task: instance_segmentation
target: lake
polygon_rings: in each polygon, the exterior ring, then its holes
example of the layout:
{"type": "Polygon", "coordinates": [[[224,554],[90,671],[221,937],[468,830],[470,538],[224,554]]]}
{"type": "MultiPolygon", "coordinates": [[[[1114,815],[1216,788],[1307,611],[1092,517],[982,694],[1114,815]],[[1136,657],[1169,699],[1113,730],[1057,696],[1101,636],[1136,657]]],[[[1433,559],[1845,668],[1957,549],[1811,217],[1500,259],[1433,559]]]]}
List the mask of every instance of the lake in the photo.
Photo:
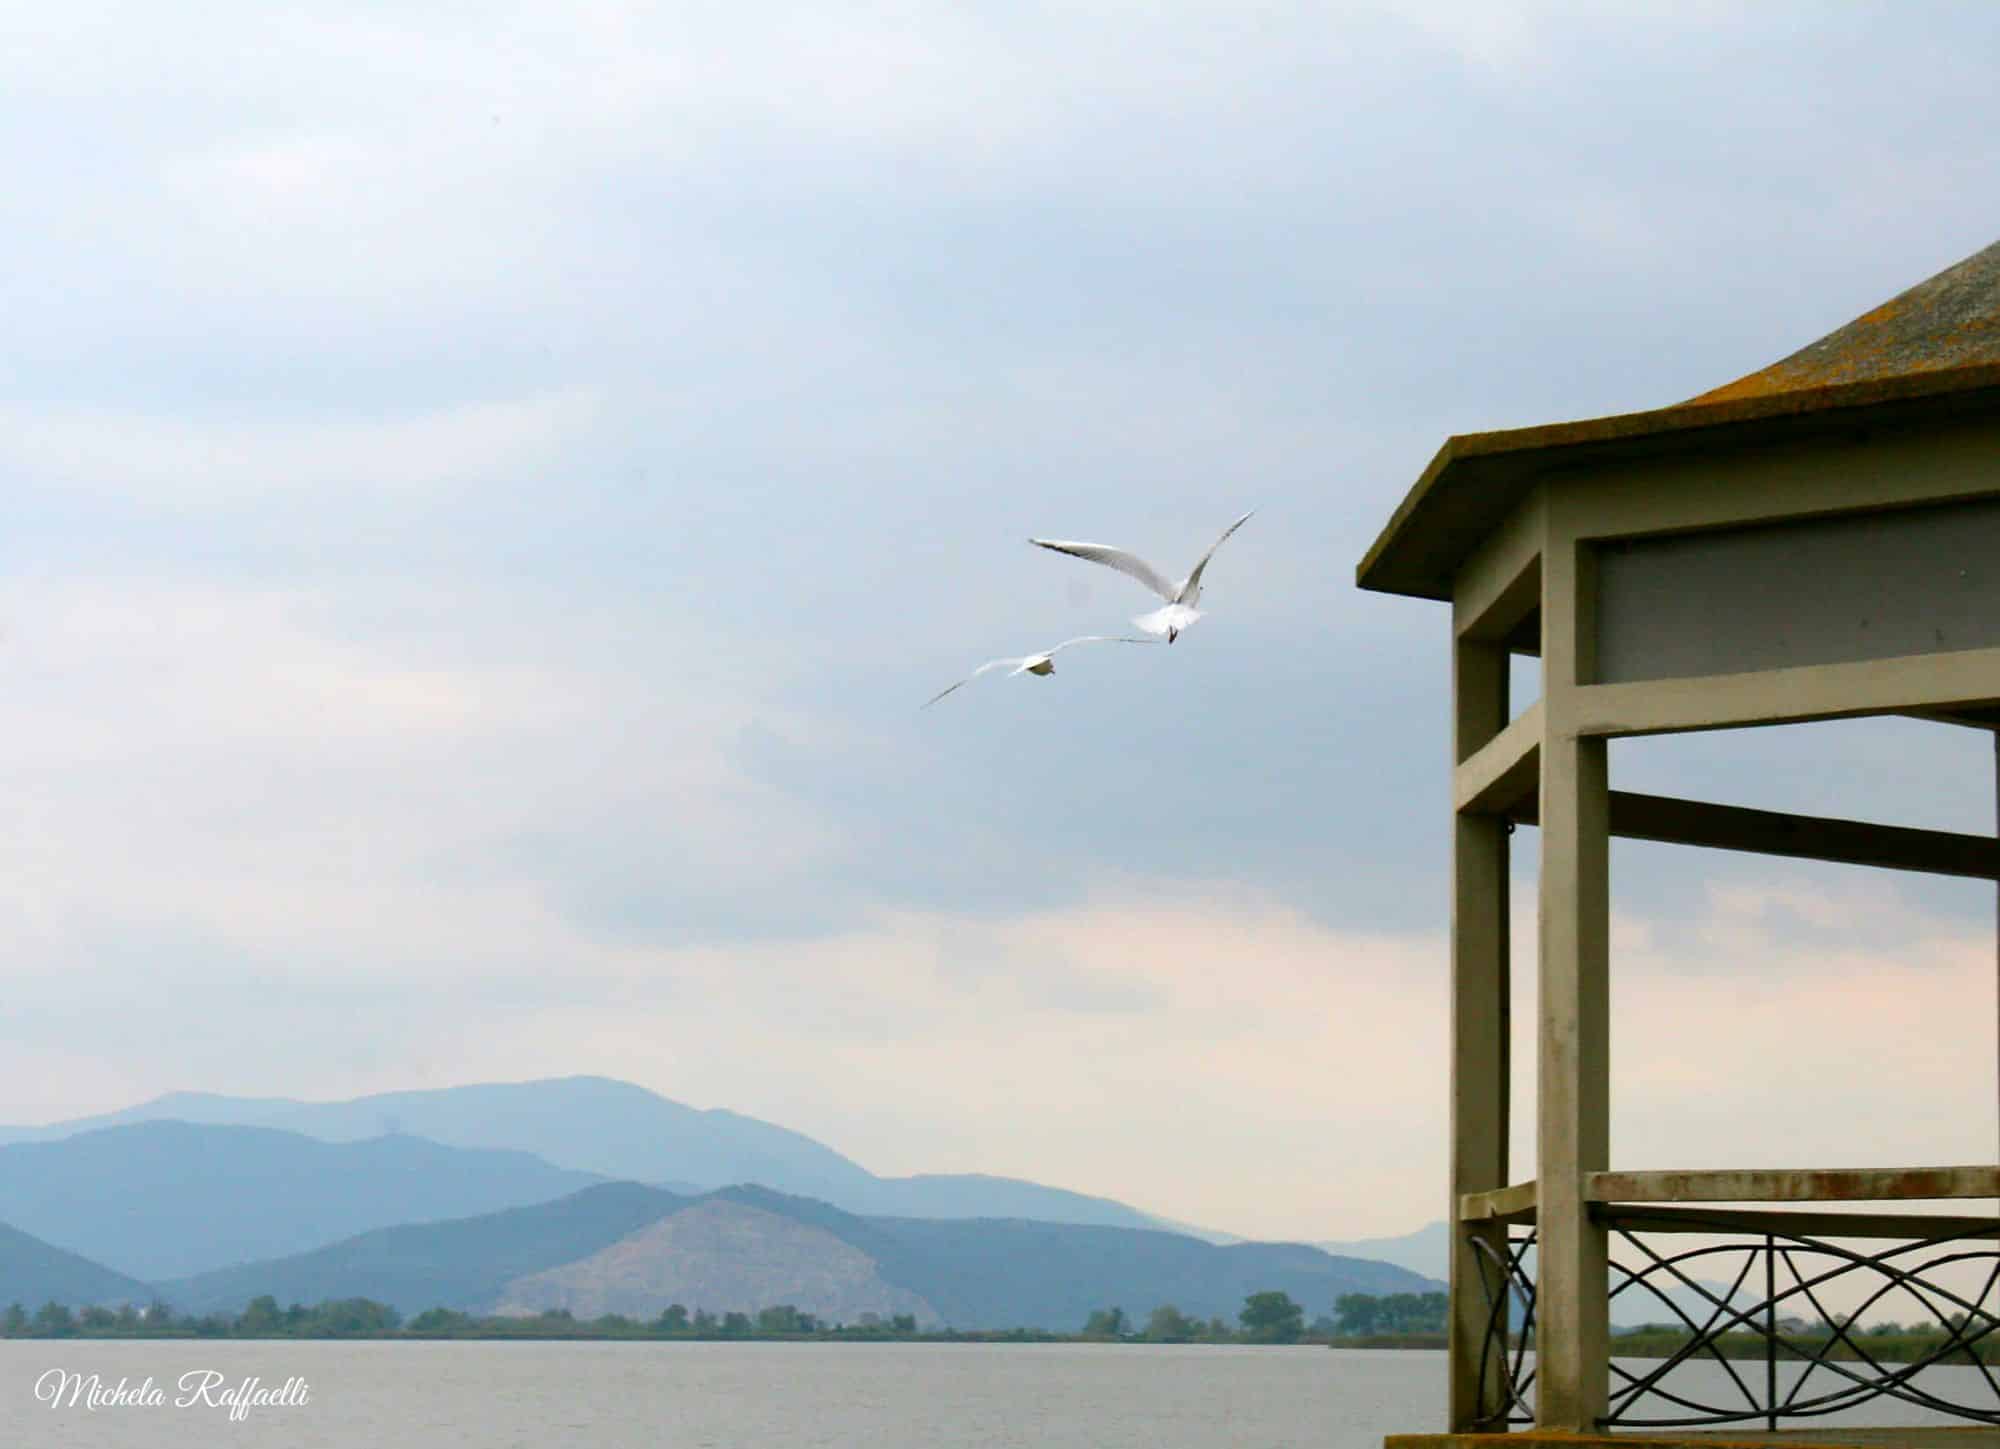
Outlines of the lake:
{"type": "MultiPolygon", "coordinates": [[[[0,1424],[31,1431],[11,1442],[77,1449],[362,1446],[638,1449],[724,1449],[769,1444],[822,1449],[1377,1449],[1385,1433],[1442,1428],[1443,1354],[1217,1346],[878,1344],[0,1340],[0,1424]],[[108,1390],[122,1379],[135,1392],[150,1375],[161,1402],[87,1408],[37,1402],[62,1372],[97,1374],[108,1390]],[[248,1379],[292,1402],[252,1406],[233,1422],[228,1401],[248,1379]],[[207,1401],[175,1402],[207,1385],[207,1401]]],[[[1917,1411],[1886,1404],[1850,1421],[1894,1424],[1937,1421],[1917,1411]]],[[[1974,1375],[1972,1369],[1938,1369],[1934,1375],[1974,1375]]]]}

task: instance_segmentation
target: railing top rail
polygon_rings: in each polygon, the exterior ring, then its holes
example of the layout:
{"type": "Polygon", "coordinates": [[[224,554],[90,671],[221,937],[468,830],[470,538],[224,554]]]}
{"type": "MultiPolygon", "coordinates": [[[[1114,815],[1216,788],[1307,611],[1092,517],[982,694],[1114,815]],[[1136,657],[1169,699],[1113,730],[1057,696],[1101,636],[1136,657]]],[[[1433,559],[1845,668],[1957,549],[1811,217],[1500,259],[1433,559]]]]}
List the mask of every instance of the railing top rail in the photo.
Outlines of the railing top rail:
{"type": "Polygon", "coordinates": [[[1939,1167],[1831,1169],[1747,1169],[1594,1172],[1586,1176],[1584,1198],[1593,1202],[1644,1203],[1743,1202],[1856,1202],[2000,1197],[2000,1165],[1981,1164],[1939,1167]]]}

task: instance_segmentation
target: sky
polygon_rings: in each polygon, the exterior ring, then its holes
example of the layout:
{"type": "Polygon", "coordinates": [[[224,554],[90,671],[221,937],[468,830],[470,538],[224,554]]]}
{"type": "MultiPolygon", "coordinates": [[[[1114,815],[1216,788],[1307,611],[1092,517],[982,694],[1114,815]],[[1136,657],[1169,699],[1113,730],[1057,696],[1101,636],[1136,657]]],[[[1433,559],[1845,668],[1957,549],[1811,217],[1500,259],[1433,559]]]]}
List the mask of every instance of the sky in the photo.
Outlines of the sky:
{"type": "MultiPolygon", "coordinates": [[[[304,1098],[593,1072],[795,1127],[883,1174],[976,1170],[1033,1178],[1243,1235],[1342,1239],[1412,1230],[1445,1208],[1446,610],[1355,590],[1353,566],[1447,435],[1668,405],[1761,366],[2000,237],[2000,12],[1985,4],[929,4],[17,5],[0,9],[0,518],[0,1121],[47,1122],[186,1089],[304,1098]],[[1150,597],[1119,575],[1028,547],[1031,534],[1121,543],[1175,572],[1255,507],[1207,572],[1206,620],[1170,648],[1073,650],[1049,679],[983,679],[928,711],[916,706],[985,659],[1124,628],[1150,597]]],[[[1621,842],[1614,849],[1614,1166],[1900,1165],[1991,1160],[1997,1147],[1992,888],[1621,842]]],[[[1617,744],[1618,787],[1966,831],[1995,827],[1989,736],[1884,720],[1617,744]]],[[[1521,962],[1532,963],[1534,831],[1515,837],[1521,962]]]]}

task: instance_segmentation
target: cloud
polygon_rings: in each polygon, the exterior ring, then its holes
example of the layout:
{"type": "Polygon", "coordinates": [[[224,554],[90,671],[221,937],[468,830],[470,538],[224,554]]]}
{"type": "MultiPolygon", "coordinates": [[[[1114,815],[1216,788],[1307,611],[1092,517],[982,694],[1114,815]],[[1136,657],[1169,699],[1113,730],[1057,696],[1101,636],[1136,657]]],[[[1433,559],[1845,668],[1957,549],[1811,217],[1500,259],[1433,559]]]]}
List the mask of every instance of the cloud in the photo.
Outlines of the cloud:
{"type": "Polygon", "coordinates": [[[406,416],[347,419],[230,420],[92,409],[0,405],[0,471],[13,474],[31,490],[79,491],[146,509],[216,508],[334,490],[350,502],[372,494],[421,492],[537,471],[592,421],[598,402],[587,390],[570,389],[525,398],[427,409],[406,416]]]}

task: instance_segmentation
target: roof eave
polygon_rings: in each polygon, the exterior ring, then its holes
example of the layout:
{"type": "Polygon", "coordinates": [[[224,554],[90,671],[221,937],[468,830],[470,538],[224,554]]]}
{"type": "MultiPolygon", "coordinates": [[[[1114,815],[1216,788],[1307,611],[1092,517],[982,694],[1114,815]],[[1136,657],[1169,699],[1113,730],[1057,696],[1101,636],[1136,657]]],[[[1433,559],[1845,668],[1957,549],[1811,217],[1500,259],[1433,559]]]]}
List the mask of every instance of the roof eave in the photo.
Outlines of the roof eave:
{"type": "Polygon", "coordinates": [[[1662,409],[1525,428],[1453,436],[1439,449],[1356,568],[1356,583],[1361,589],[1449,601],[1454,574],[1474,547],[1502,521],[1536,478],[1559,469],[1695,450],[1742,447],[1860,425],[1891,425],[1948,414],[2000,408],[2000,364],[1989,363],[1737,399],[1681,404],[1662,409]]]}

